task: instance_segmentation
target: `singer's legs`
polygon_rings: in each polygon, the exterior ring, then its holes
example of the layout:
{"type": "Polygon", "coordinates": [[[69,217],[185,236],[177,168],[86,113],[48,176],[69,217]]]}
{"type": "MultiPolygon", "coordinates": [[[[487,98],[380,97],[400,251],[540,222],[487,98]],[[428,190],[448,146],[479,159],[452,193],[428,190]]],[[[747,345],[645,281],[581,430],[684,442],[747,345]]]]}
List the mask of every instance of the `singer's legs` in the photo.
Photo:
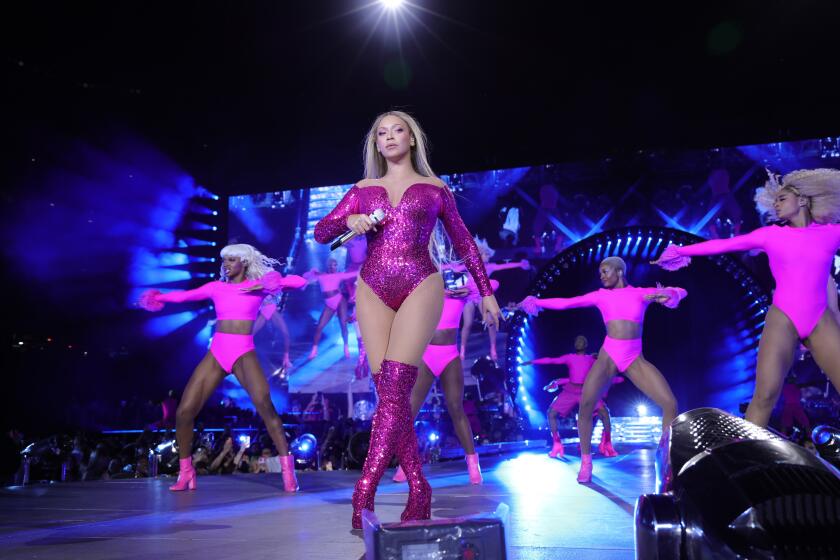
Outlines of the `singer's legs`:
{"type": "Polygon", "coordinates": [[[430,514],[431,489],[423,476],[411,414],[410,394],[415,381],[422,354],[439,322],[443,304],[443,282],[440,274],[432,274],[420,283],[404,301],[396,312],[384,304],[360,277],[357,287],[357,316],[380,401],[373,419],[370,448],[362,472],[362,476],[356,484],[353,496],[353,527],[361,528],[360,514],[363,509],[373,510],[376,489],[389,461],[395,453],[404,469],[409,483],[409,499],[401,519],[427,519],[430,514]]]}

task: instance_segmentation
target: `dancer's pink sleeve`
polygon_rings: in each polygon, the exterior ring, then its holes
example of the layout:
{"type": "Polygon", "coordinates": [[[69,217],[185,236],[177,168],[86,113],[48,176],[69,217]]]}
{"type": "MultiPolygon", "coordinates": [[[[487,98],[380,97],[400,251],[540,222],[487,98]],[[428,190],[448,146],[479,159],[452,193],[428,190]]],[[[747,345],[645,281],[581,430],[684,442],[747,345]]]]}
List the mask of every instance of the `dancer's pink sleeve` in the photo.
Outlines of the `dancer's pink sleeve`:
{"type": "Polygon", "coordinates": [[[303,277],[295,275],[289,275],[284,277],[279,273],[275,271],[270,271],[258,280],[262,286],[264,291],[274,295],[284,290],[298,289],[308,284],[303,277]]]}
{"type": "Polygon", "coordinates": [[[343,233],[348,229],[346,221],[350,215],[359,213],[359,197],[360,189],[354,185],[344,196],[334,209],[317,223],[314,230],[314,236],[316,241],[323,244],[328,243],[343,233]]]}
{"type": "Polygon", "coordinates": [[[450,189],[444,185],[442,189],[442,204],[439,216],[438,216],[451,240],[458,255],[463,261],[466,268],[472,277],[482,297],[492,295],[493,291],[485,267],[474,239],[466,227],[458,211],[454,196],[450,189]]]}
{"type": "Polygon", "coordinates": [[[491,274],[496,271],[500,270],[520,268],[525,268],[525,261],[516,261],[518,262],[502,263],[490,263],[485,266],[489,274],[491,274]]]}
{"type": "Polygon", "coordinates": [[[212,298],[212,289],[216,282],[212,281],[192,290],[184,290],[172,291],[164,293],[157,293],[154,299],[159,302],[164,303],[178,303],[190,301],[199,301],[212,298]]]}
{"type": "Polygon", "coordinates": [[[544,299],[534,298],[534,304],[539,307],[544,309],[559,310],[586,307],[597,306],[599,302],[599,294],[597,291],[585,294],[581,296],[566,298],[548,298],[544,299]]]}
{"type": "Polygon", "coordinates": [[[358,270],[356,271],[347,272],[341,273],[336,273],[335,276],[340,280],[346,280],[356,278],[358,275],[358,270]]]}
{"type": "Polygon", "coordinates": [[[560,356],[558,357],[548,357],[538,358],[530,361],[535,364],[549,364],[560,365],[564,364],[568,365],[568,356],[560,356]]]}
{"type": "Polygon", "coordinates": [[[763,249],[765,243],[767,228],[763,227],[746,234],[729,238],[715,239],[690,245],[676,247],[676,252],[681,256],[699,256],[716,255],[731,252],[752,250],[755,249],[763,249]]]}

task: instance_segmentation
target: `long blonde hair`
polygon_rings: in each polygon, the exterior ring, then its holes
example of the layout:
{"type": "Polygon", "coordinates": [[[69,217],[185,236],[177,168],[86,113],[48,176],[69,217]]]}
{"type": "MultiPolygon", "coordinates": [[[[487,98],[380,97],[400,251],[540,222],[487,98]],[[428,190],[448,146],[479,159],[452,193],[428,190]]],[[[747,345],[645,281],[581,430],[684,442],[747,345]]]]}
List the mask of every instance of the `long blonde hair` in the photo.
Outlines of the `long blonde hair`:
{"type": "Polygon", "coordinates": [[[814,221],[818,223],[840,223],[840,170],[829,168],[795,170],[781,177],[768,171],[769,178],[765,185],[756,190],[755,200],[758,211],[777,219],[773,205],[780,190],[788,190],[798,196],[808,197],[808,208],[814,221]]]}
{"type": "Polygon", "coordinates": [[[365,139],[363,154],[364,164],[364,177],[368,179],[377,179],[383,177],[387,171],[387,163],[385,158],[376,148],[377,131],[383,119],[388,116],[393,116],[405,121],[416,144],[411,149],[411,160],[413,168],[416,172],[425,177],[434,177],[435,175],[430,166],[428,156],[428,140],[423,130],[417,120],[407,113],[399,110],[393,110],[382,113],[376,117],[365,139]]]}
{"type": "MultiPolygon", "coordinates": [[[[425,133],[417,120],[406,112],[397,110],[392,110],[380,114],[375,118],[372,125],[365,138],[363,153],[364,167],[364,178],[369,179],[377,179],[383,177],[387,171],[387,162],[384,156],[377,150],[376,143],[378,129],[383,119],[388,116],[394,116],[404,121],[408,127],[415,144],[410,149],[412,167],[420,175],[426,177],[436,177],[430,165],[428,155],[428,141],[425,133]]],[[[439,267],[445,250],[434,233],[430,236],[429,251],[433,262],[439,267]]],[[[444,188],[452,194],[444,183],[444,188]]]]}

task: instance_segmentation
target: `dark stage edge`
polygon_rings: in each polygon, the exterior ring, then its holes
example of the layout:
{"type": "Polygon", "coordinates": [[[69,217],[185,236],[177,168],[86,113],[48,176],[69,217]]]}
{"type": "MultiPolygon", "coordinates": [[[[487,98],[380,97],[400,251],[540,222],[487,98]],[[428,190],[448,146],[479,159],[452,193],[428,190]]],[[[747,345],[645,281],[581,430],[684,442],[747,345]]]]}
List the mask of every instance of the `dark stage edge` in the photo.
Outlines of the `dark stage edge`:
{"type": "MultiPolygon", "coordinates": [[[[360,559],[365,555],[362,539],[350,531],[350,499],[359,471],[298,472],[302,491],[297,494],[282,494],[280,475],[240,475],[199,477],[197,492],[172,494],[167,489],[173,478],[40,485],[6,488],[0,491],[0,559],[142,559],[193,560],[200,558],[296,559],[360,559]]],[[[424,467],[434,491],[432,514],[437,519],[493,511],[500,501],[511,507],[508,535],[512,559],[633,559],[633,508],[638,495],[654,491],[653,447],[620,445],[618,458],[594,457],[595,473],[592,485],[580,485],[575,481],[580,458],[550,459],[544,451],[529,451],[481,458],[485,481],[482,486],[469,485],[464,461],[450,461],[424,467]]],[[[376,511],[382,521],[397,521],[407,498],[407,485],[390,482],[391,469],[377,494],[376,511]]]]}

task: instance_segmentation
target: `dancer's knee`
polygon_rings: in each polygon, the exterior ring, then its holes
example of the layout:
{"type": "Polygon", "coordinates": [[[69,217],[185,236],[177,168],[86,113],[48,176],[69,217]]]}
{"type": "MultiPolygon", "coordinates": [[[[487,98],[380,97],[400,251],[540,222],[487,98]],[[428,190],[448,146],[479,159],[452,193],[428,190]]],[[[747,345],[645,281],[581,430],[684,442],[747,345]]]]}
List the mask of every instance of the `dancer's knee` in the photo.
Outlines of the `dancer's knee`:
{"type": "Polygon", "coordinates": [[[673,418],[677,416],[676,415],[678,404],[676,398],[672,395],[663,398],[662,402],[658,403],[662,411],[663,417],[673,418]]]}

